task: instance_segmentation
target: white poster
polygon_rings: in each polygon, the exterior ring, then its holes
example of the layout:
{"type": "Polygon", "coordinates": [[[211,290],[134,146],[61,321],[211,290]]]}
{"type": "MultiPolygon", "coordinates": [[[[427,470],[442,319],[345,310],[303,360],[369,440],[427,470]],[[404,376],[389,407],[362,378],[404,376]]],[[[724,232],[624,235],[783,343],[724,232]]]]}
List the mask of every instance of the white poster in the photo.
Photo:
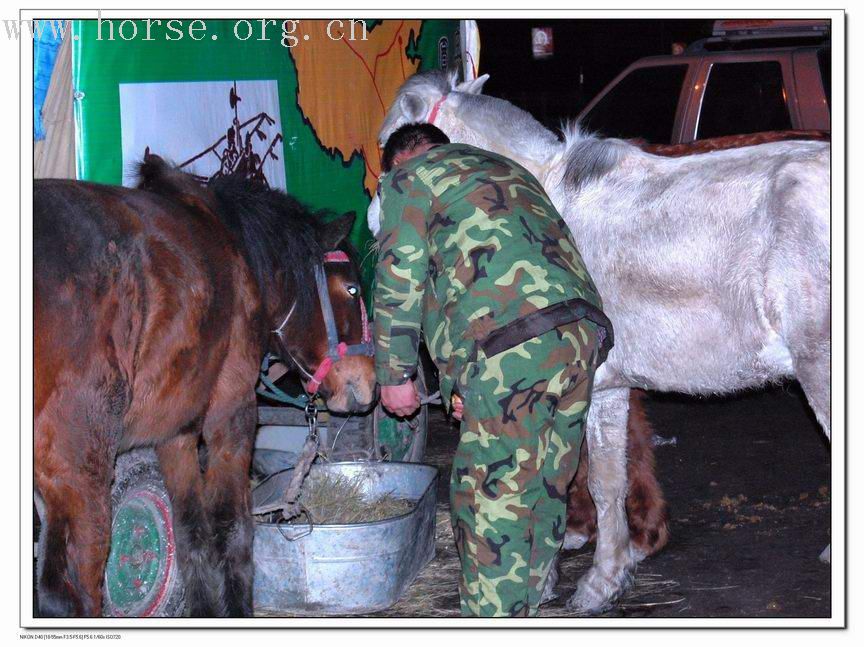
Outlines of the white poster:
{"type": "Polygon", "coordinates": [[[274,80],[250,81],[184,82],[120,84],[120,100],[124,186],[135,185],[135,169],[147,150],[196,175],[203,183],[223,175],[240,175],[282,190],[286,189],[282,144],[283,140],[278,97],[278,83],[274,80]]]}

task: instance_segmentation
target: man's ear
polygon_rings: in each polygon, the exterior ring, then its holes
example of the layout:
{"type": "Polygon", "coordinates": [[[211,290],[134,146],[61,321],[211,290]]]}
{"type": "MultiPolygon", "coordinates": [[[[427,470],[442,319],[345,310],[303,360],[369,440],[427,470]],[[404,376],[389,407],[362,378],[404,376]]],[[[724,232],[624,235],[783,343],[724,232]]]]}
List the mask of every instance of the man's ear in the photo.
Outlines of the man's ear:
{"type": "Polygon", "coordinates": [[[473,94],[477,95],[481,94],[483,87],[490,77],[490,74],[485,74],[475,79],[461,83],[456,88],[457,91],[469,94],[473,94]]]}
{"type": "Polygon", "coordinates": [[[422,120],[426,113],[426,103],[420,95],[415,93],[408,93],[402,95],[399,100],[400,106],[402,112],[410,122],[416,122],[422,120]]]}
{"type": "Polygon", "coordinates": [[[352,211],[344,214],[338,218],[326,224],[319,231],[317,235],[317,239],[322,249],[326,252],[336,250],[339,246],[349,235],[356,219],[356,214],[352,211]]]}

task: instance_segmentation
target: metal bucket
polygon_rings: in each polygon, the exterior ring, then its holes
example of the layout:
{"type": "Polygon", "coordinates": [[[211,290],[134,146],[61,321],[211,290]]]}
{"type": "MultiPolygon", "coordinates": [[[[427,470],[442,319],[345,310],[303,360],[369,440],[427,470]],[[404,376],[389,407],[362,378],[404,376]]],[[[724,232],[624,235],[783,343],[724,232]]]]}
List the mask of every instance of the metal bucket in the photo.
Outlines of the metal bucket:
{"type": "MultiPolygon", "coordinates": [[[[434,557],[437,468],[426,464],[387,462],[354,462],[313,465],[312,471],[328,471],[351,477],[364,476],[364,491],[370,496],[388,494],[418,502],[416,507],[401,516],[370,523],[313,525],[295,524],[256,523],[253,552],[255,568],[253,598],[255,614],[338,615],[369,613],[387,608],[396,603],[420,571],[434,557]]],[[[253,491],[253,508],[264,503],[285,490],[294,470],[289,470],[274,476],[253,491]]]]}

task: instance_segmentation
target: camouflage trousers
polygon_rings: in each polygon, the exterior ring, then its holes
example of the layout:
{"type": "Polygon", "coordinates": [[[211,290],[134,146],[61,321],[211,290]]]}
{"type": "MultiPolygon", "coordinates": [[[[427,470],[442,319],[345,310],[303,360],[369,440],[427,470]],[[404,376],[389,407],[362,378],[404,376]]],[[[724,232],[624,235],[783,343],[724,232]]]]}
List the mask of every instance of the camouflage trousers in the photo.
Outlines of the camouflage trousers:
{"type": "Polygon", "coordinates": [[[598,349],[597,326],[586,320],[562,326],[488,358],[480,350],[476,361],[466,367],[458,383],[464,406],[459,445],[454,458],[450,488],[451,519],[461,564],[460,595],[462,616],[536,616],[547,575],[565,536],[567,489],[577,470],[584,425],[589,406],[598,349]]]}

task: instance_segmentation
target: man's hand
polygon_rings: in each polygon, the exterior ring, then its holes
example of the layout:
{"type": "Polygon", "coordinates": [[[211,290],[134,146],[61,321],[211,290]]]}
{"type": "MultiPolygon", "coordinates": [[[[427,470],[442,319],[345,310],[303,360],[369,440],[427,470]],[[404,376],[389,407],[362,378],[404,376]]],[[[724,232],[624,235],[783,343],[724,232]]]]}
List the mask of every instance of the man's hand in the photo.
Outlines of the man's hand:
{"type": "Polygon", "coordinates": [[[404,384],[392,386],[382,386],[381,391],[381,402],[384,407],[393,414],[399,417],[407,417],[413,414],[420,406],[420,401],[418,391],[412,379],[404,384]]]}
{"type": "Polygon", "coordinates": [[[464,410],[464,406],[463,401],[461,397],[454,393],[451,397],[451,414],[454,419],[458,421],[462,420],[464,410]]]}

